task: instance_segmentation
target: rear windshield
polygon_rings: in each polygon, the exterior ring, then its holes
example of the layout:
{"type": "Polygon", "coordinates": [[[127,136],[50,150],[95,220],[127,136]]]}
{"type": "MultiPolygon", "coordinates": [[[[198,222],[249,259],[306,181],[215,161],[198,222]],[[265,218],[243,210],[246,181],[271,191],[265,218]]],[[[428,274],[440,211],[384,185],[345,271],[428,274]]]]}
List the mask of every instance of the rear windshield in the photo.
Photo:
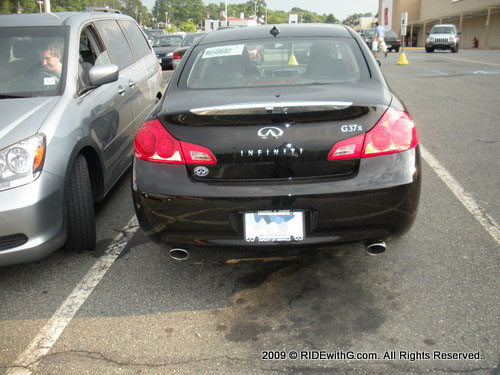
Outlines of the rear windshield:
{"type": "Polygon", "coordinates": [[[165,35],[165,32],[162,30],[149,30],[145,32],[149,37],[156,37],[160,36],[165,35]]]}
{"type": "Polygon", "coordinates": [[[172,46],[178,46],[182,42],[183,38],[182,36],[177,36],[171,35],[173,36],[163,36],[155,38],[152,43],[153,47],[172,46]]]}
{"type": "Polygon", "coordinates": [[[454,32],[454,28],[451,26],[438,26],[432,28],[431,33],[438,34],[449,34],[454,32]]]}
{"type": "Polygon", "coordinates": [[[193,33],[195,34],[190,34],[186,35],[186,36],[182,42],[181,46],[189,46],[194,43],[194,41],[204,35],[206,34],[204,33],[193,33]]]}
{"type": "Polygon", "coordinates": [[[290,39],[275,41],[244,40],[228,42],[223,44],[214,44],[197,46],[191,55],[186,67],[183,71],[179,83],[181,87],[195,89],[237,88],[252,86],[273,86],[354,82],[360,79],[366,67],[358,63],[363,60],[358,46],[352,39],[344,38],[305,38],[303,39],[290,39]]]}
{"type": "Polygon", "coordinates": [[[62,92],[66,62],[67,38],[67,27],[63,26],[56,27],[0,27],[0,96],[18,96],[22,97],[58,95],[62,92]]]}
{"type": "Polygon", "coordinates": [[[396,34],[392,31],[387,31],[385,34],[386,37],[397,38],[396,34]]]}

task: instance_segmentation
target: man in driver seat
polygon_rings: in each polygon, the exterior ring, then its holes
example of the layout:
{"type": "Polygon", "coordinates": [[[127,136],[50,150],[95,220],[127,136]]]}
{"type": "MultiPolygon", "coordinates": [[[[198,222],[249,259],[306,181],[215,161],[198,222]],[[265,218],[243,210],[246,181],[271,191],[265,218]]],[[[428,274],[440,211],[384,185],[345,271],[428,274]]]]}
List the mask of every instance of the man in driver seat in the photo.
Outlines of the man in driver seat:
{"type": "Polygon", "coordinates": [[[62,53],[63,49],[60,43],[56,41],[48,43],[46,47],[41,51],[40,56],[40,61],[46,73],[48,73],[44,78],[44,86],[58,85],[61,76],[62,64],[62,53]]]}

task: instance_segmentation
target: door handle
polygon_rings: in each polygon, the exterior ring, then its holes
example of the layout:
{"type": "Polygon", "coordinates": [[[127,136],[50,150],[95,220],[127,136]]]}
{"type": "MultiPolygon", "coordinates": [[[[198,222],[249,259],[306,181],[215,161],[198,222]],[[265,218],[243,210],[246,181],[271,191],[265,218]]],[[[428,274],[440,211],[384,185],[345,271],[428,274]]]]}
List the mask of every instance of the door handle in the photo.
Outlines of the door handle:
{"type": "Polygon", "coordinates": [[[119,85],[118,90],[119,95],[124,95],[125,89],[124,87],[120,86],[119,85]]]}
{"type": "Polygon", "coordinates": [[[130,79],[129,82],[129,87],[133,88],[135,86],[135,82],[134,81],[130,79]]]}

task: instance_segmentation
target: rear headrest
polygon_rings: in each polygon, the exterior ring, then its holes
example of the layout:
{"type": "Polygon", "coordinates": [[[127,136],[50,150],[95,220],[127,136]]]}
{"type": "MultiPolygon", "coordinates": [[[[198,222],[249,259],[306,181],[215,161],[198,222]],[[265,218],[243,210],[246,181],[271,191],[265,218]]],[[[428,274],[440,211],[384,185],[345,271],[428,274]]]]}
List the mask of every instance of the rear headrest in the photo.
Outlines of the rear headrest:
{"type": "Polygon", "coordinates": [[[23,39],[21,40],[17,40],[13,43],[12,47],[12,51],[15,58],[18,59],[32,58],[35,54],[34,48],[32,45],[31,41],[27,39],[23,39]]]}

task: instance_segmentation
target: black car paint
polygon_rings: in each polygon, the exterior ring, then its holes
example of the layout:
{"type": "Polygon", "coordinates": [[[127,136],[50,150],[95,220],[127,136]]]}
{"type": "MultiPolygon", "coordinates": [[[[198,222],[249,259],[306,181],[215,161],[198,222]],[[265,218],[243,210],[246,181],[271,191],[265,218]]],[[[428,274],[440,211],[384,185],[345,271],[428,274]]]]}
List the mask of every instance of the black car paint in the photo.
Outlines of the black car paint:
{"type": "Polygon", "coordinates": [[[166,56],[170,53],[173,53],[178,46],[163,46],[161,47],[153,47],[153,49],[158,58],[161,58],[161,65],[163,70],[172,69],[173,65],[172,66],[173,60],[172,55],[168,56],[166,56]]]}
{"type": "MultiPolygon", "coordinates": [[[[154,241],[187,248],[220,248],[226,246],[257,249],[293,246],[292,242],[258,244],[244,242],[242,212],[265,210],[305,210],[306,239],[297,245],[302,247],[317,246],[321,244],[379,240],[401,235],[411,228],[417,213],[421,182],[420,152],[418,147],[399,153],[335,163],[332,173],[317,176],[297,173],[290,169],[258,178],[258,163],[248,163],[239,171],[231,165],[241,147],[231,143],[247,140],[261,127],[270,124],[290,124],[307,138],[310,124],[328,123],[332,135],[331,144],[357,134],[341,134],[337,131],[341,125],[355,121],[364,124],[363,134],[374,126],[387,107],[406,112],[405,107],[390,91],[369,49],[360,37],[349,28],[335,30],[334,35],[353,38],[359,47],[369,75],[357,86],[339,85],[341,90],[328,90],[328,86],[306,87],[266,87],[252,88],[252,98],[247,89],[234,89],[218,90],[217,95],[207,95],[210,91],[184,89],[178,82],[183,69],[175,70],[163,101],[152,118],[158,118],[172,135],[180,139],[210,147],[210,129],[219,132],[245,123],[237,139],[224,140],[221,132],[217,140],[227,143],[227,156],[216,154],[218,161],[227,158],[225,168],[228,172],[216,166],[207,178],[196,177],[192,172],[193,166],[152,163],[135,158],[134,162],[133,191],[136,213],[144,233],[154,241]],[[299,100],[305,91],[309,100],[353,100],[354,108],[343,113],[319,113],[303,118],[299,115],[256,116],[244,119],[196,116],[188,111],[194,107],[258,101],[299,100]]],[[[206,36],[194,44],[214,42],[229,30],[206,36]]],[[[324,145],[310,151],[318,161],[325,156],[324,145]]],[[[306,28],[313,36],[324,35],[319,27],[306,28]]],[[[287,166],[288,157],[270,164],[287,166]]],[[[259,28],[253,37],[262,38],[266,30],[259,28]]],[[[302,36],[306,27],[293,30],[302,36]]],[[[242,30],[243,35],[254,30],[242,30]]]]}
{"type": "MultiPolygon", "coordinates": [[[[262,244],[247,244],[242,237],[243,228],[242,213],[247,211],[300,209],[305,210],[306,238],[300,246],[316,246],[322,244],[385,239],[402,234],[409,230],[416,217],[420,192],[421,180],[420,152],[418,147],[405,152],[374,158],[362,159],[356,173],[348,178],[316,179],[278,183],[274,181],[241,184],[233,183],[222,183],[210,184],[193,181],[182,164],[160,169],[152,163],[136,159],[134,163],[135,185],[133,192],[137,217],[145,234],[155,242],[190,248],[219,248],[225,246],[248,248],[262,247],[262,244]]],[[[293,243],[268,243],[263,247],[289,246],[293,243]]]]}

